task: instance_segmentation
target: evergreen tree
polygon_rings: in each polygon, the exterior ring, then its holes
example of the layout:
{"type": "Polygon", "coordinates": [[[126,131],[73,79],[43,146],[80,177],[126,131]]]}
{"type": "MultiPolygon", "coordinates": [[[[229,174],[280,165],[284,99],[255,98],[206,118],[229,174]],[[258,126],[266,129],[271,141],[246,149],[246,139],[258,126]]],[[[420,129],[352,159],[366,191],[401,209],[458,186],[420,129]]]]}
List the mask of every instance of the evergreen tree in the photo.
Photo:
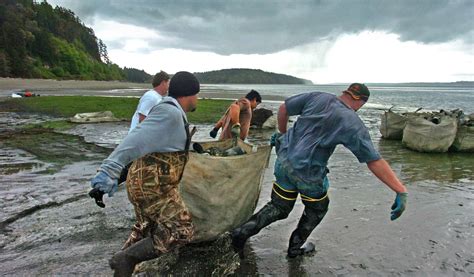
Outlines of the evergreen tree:
{"type": "Polygon", "coordinates": [[[38,3],[32,0],[1,0],[0,5],[0,76],[7,77],[76,79],[125,80],[125,74],[123,70],[109,60],[106,45],[96,37],[93,30],[83,25],[77,16],[71,11],[62,7],[54,8],[45,1],[38,3]]]}

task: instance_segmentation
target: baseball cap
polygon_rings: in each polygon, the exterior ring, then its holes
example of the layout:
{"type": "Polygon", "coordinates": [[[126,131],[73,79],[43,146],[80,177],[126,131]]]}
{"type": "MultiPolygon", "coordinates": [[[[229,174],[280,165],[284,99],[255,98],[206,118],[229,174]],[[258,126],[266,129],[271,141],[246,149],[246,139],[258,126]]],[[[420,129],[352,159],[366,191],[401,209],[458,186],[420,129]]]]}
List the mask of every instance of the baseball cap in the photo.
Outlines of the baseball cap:
{"type": "Polygon", "coordinates": [[[369,99],[370,93],[370,92],[366,85],[361,83],[353,83],[344,91],[343,92],[348,94],[351,95],[352,98],[356,100],[361,100],[366,101],[369,99]]]}

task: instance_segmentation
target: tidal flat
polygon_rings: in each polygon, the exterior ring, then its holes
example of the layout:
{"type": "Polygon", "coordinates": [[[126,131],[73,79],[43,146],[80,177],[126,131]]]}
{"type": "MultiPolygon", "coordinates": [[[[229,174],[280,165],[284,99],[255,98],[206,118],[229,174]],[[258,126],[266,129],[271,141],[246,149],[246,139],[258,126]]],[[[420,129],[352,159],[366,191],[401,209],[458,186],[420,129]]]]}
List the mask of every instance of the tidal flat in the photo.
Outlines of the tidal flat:
{"type": "MultiPolygon", "coordinates": [[[[309,256],[287,259],[286,252],[289,236],[295,227],[304,208],[299,200],[288,218],[271,225],[249,240],[244,252],[245,257],[242,261],[231,251],[227,236],[208,244],[190,245],[160,258],[156,263],[159,267],[148,265],[140,269],[160,274],[197,275],[287,275],[291,276],[332,275],[447,275],[466,276],[474,274],[474,156],[468,153],[427,154],[414,152],[403,148],[400,142],[381,140],[377,130],[382,110],[367,109],[360,112],[360,116],[368,127],[375,145],[409,189],[408,207],[400,219],[392,222],[389,217],[394,194],[372,175],[364,164],[359,164],[354,156],[342,147],[337,148],[330,161],[330,206],[328,214],[308,239],[316,244],[316,251],[309,256]]],[[[112,275],[107,260],[122,246],[134,221],[133,209],[123,188],[111,198],[105,198],[106,208],[101,210],[87,195],[90,180],[103,159],[128,132],[128,122],[77,125],[65,130],[37,129],[20,130],[24,125],[58,120],[54,117],[38,114],[2,112],[0,116],[1,141],[0,170],[0,195],[2,211],[0,215],[0,254],[1,272],[5,275],[112,275]]],[[[257,210],[269,200],[273,175],[273,165],[276,155],[272,153],[263,183],[257,210]]],[[[251,130],[250,143],[266,144],[273,130],[251,130]]],[[[200,123],[194,140],[207,140],[212,125],[200,123]]]]}

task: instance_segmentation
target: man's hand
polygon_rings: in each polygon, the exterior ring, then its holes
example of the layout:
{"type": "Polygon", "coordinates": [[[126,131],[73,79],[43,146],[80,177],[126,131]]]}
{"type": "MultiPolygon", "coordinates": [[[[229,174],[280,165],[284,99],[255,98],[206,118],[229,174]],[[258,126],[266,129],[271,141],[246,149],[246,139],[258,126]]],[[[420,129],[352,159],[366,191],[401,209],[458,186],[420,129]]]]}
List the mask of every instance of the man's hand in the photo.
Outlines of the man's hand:
{"type": "Polygon", "coordinates": [[[104,193],[108,193],[108,196],[111,197],[113,196],[114,192],[116,192],[118,188],[118,181],[117,179],[113,179],[103,171],[101,169],[91,181],[91,186],[93,189],[97,189],[103,192],[104,193]]]}
{"type": "Polygon", "coordinates": [[[234,124],[231,129],[231,133],[233,138],[240,138],[241,127],[240,124],[236,123],[238,124],[234,124]]]}
{"type": "Polygon", "coordinates": [[[278,140],[282,134],[278,132],[274,132],[276,133],[273,133],[270,139],[270,146],[274,147],[275,146],[276,146],[278,142],[279,144],[278,140]]]}
{"type": "Polygon", "coordinates": [[[98,206],[102,208],[105,208],[105,203],[104,205],[103,198],[104,192],[101,191],[97,188],[95,188],[90,191],[89,191],[88,195],[92,198],[94,198],[95,201],[98,206]]]}
{"type": "Polygon", "coordinates": [[[392,209],[391,214],[391,219],[392,221],[395,220],[401,216],[401,215],[404,211],[406,207],[408,193],[406,192],[402,192],[404,193],[397,193],[394,203],[391,208],[392,209]]]}
{"type": "Polygon", "coordinates": [[[213,130],[211,130],[209,134],[211,136],[209,137],[216,138],[217,134],[219,129],[217,128],[213,128],[213,130]]]}

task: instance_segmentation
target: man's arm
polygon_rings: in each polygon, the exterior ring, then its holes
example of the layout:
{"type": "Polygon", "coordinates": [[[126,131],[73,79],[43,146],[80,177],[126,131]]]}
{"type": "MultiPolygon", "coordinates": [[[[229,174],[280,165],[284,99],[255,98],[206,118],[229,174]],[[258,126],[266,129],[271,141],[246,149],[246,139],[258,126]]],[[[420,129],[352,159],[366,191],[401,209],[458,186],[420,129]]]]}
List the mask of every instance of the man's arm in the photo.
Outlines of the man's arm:
{"type": "Polygon", "coordinates": [[[395,200],[391,208],[391,221],[395,220],[400,217],[406,208],[407,202],[407,198],[408,194],[407,189],[400,181],[395,174],[387,162],[383,158],[378,160],[372,161],[367,163],[368,168],[372,171],[375,176],[389,187],[396,192],[395,200]]]}
{"type": "Polygon", "coordinates": [[[390,188],[397,193],[407,192],[407,188],[403,185],[391,168],[389,164],[383,159],[372,161],[368,162],[367,165],[368,167],[375,176],[390,188]]]}
{"type": "Polygon", "coordinates": [[[285,103],[284,103],[280,105],[277,116],[279,132],[283,134],[287,132],[287,127],[289,116],[287,112],[285,103]]]}
{"type": "MultiPolygon", "coordinates": [[[[140,124],[140,128],[136,128],[131,131],[114,150],[102,163],[97,174],[91,181],[91,186],[96,193],[98,190],[111,196],[118,189],[118,181],[124,167],[132,161],[149,153],[158,152],[172,152],[184,150],[186,138],[182,114],[176,108],[169,105],[162,105],[149,113],[147,120],[140,124]],[[159,140],[155,139],[160,136],[159,140]],[[166,132],[168,134],[163,136],[166,132]]],[[[98,205],[104,206],[101,202],[102,195],[97,195],[93,193],[89,195],[95,198],[98,205]]]]}
{"type": "Polygon", "coordinates": [[[223,122],[222,118],[215,124],[214,128],[218,130],[219,129],[223,126],[223,122]]]}
{"type": "MultiPolygon", "coordinates": [[[[213,129],[213,130],[210,131],[210,137],[215,138],[217,135],[218,130],[224,126],[225,120],[228,114],[231,116],[231,121],[230,125],[231,127],[236,123],[233,123],[232,119],[232,115],[231,110],[234,109],[235,111],[235,108],[232,108],[237,104],[233,103],[235,104],[231,104],[224,114],[220,119],[215,125],[213,129]]],[[[238,123],[238,118],[240,113],[240,109],[239,108],[239,112],[237,115],[237,121],[233,121],[238,123]]]]}
{"type": "Polygon", "coordinates": [[[232,126],[238,123],[239,123],[240,111],[240,107],[238,104],[235,103],[231,104],[226,112],[216,124],[214,127],[217,130],[224,126],[224,120],[228,114],[230,117],[230,126],[232,126]]]}
{"type": "Polygon", "coordinates": [[[234,126],[234,125],[239,123],[240,125],[240,107],[238,104],[234,103],[229,107],[230,125],[230,126],[234,126]]]}

